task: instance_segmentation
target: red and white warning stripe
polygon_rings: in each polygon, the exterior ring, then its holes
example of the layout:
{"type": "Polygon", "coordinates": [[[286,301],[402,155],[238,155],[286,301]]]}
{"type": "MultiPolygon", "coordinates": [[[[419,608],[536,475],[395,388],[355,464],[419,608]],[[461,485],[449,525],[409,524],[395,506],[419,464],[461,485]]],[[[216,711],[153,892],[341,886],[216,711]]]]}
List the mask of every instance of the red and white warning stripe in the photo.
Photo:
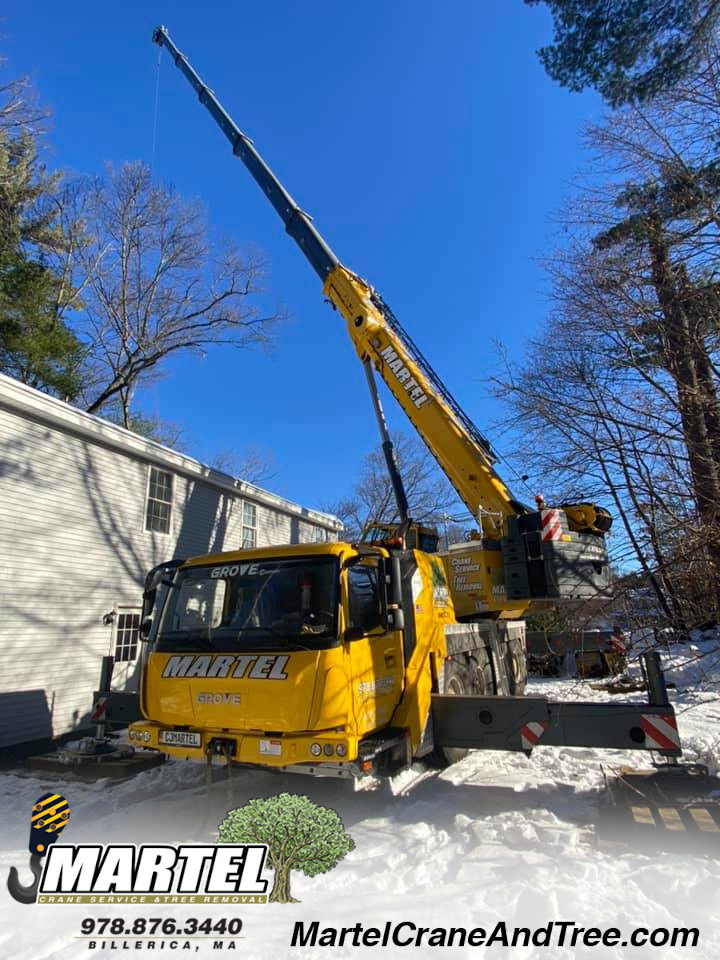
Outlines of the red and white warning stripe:
{"type": "Polygon", "coordinates": [[[540,721],[536,722],[531,722],[521,727],[520,732],[521,744],[523,750],[532,750],[538,743],[548,726],[547,722],[540,721]]]}
{"type": "Polygon", "coordinates": [[[674,714],[667,715],[641,715],[640,722],[641,728],[645,734],[645,747],[653,749],[680,751],[680,739],[674,714]]]}
{"type": "Polygon", "coordinates": [[[551,541],[560,539],[562,534],[562,526],[561,511],[558,509],[546,509],[542,511],[541,521],[542,537],[543,542],[551,541]]]}
{"type": "Polygon", "coordinates": [[[100,697],[95,705],[94,710],[91,716],[91,721],[97,723],[103,722],[108,709],[108,697],[100,697]]]}

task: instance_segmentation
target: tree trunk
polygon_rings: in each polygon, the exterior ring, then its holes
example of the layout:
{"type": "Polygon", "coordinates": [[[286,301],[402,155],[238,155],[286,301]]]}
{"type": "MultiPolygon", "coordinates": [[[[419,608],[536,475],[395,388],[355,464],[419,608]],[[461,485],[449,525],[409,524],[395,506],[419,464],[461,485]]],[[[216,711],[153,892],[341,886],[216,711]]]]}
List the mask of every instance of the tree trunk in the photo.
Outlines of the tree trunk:
{"type": "Polygon", "coordinates": [[[130,392],[129,387],[121,389],[120,393],[123,421],[123,425],[126,429],[130,430],[130,392]]]}
{"type": "Polygon", "coordinates": [[[274,884],[268,902],[288,903],[291,902],[301,902],[290,896],[290,868],[285,865],[275,867],[274,880],[274,884]]]}
{"type": "Polygon", "coordinates": [[[704,414],[709,436],[711,441],[715,460],[720,464],[720,410],[710,357],[698,330],[693,347],[693,355],[700,392],[700,400],[704,414]]]}
{"type": "Polygon", "coordinates": [[[717,318],[720,307],[720,292],[715,285],[697,288],[691,284],[684,263],[679,267],[679,294],[682,298],[682,305],[689,319],[689,331],[691,339],[691,354],[698,386],[698,402],[703,412],[708,435],[712,448],[715,462],[720,472],[720,404],[712,362],[705,342],[706,334],[717,327],[717,318]]]}
{"type": "Polygon", "coordinates": [[[698,352],[691,333],[687,312],[683,308],[682,299],[674,281],[667,243],[659,218],[655,216],[649,220],[647,234],[652,267],[652,280],[663,316],[662,333],[666,367],[675,381],[682,428],[687,449],[695,501],[705,529],[705,540],[711,564],[711,574],[716,594],[720,593],[720,541],[717,536],[718,516],[720,501],[720,466],[716,457],[716,441],[708,429],[706,414],[709,409],[711,422],[714,424],[712,402],[708,405],[703,403],[703,391],[699,382],[696,364],[698,352]]]}

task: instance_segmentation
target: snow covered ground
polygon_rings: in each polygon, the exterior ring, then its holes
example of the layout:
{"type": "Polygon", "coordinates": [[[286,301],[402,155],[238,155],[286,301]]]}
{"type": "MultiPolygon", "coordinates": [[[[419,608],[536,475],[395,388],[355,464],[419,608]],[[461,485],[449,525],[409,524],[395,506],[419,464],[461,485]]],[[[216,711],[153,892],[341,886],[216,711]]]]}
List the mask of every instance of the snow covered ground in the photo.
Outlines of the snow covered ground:
{"type": "MultiPolygon", "coordinates": [[[[421,956],[544,958],[717,958],[720,954],[720,861],[697,853],[645,853],[624,849],[612,853],[596,848],[592,826],[605,772],[624,764],[648,766],[648,755],[544,747],[531,756],[475,752],[442,774],[416,780],[408,775],[373,792],[355,792],[348,782],[253,771],[235,774],[231,795],[221,770],[207,794],[202,765],[174,763],[144,773],[127,782],[63,783],[62,791],[71,804],[71,820],[62,842],[212,842],[227,810],[255,797],[287,792],[307,794],[313,801],[336,809],[357,846],[335,870],[312,879],[293,873],[292,892],[302,903],[225,907],[92,907],[85,905],[19,905],[3,890],[0,956],[20,960],[121,955],[111,950],[89,952],[86,941],[77,939],[83,917],[122,916],[215,917],[241,915],[244,925],[239,951],[246,958],[284,957],[421,956]],[[423,926],[493,927],[499,919],[511,926],[533,927],[569,919],[587,927],[617,927],[626,935],[635,927],[699,927],[698,947],[491,947],[289,946],[294,924],[297,920],[331,926],[383,927],[386,921],[410,921],[423,926]]],[[[678,687],[669,693],[676,707],[686,758],[720,768],[720,701],[710,681],[720,679],[720,654],[699,658],[718,643],[710,638],[673,652],[667,675],[678,687]]],[[[29,882],[27,843],[29,809],[39,795],[61,785],[16,772],[0,776],[0,802],[3,812],[0,869],[5,877],[11,864],[20,866],[23,882],[29,882]]],[[[603,699],[608,696],[574,679],[531,681],[531,691],[555,698],[603,699]]],[[[210,943],[193,940],[200,956],[218,955],[210,943]]]]}

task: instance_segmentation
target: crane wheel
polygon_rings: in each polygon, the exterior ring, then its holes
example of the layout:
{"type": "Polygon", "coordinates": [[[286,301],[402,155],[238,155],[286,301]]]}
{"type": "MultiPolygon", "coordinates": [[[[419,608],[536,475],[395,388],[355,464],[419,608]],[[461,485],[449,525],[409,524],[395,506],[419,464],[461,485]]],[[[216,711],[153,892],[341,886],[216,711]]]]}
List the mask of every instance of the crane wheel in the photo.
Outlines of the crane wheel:
{"type": "Polygon", "coordinates": [[[524,696],[528,675],[526,654],[521,640],[515,637],[510,639],[504,644],[505,650],[505,668],[508,681],[510,696],[524,696]]]}
{"type": "MultiPolygon", "coordinates": [[[[475,650],[471,657],[466,656],[448,660],[444,664],[443,685],[442,694],[456,696],[480,695],[492,692],[492,670],[485,650],[475,650]]],[[[469,753],[469,749],[462,747],[436,747],[423,760],[436,769],[444,769],[461,760],[469,753]]]]}
{"type": "Polygon", "coordinates": [[[473,681],[471,693],[478,696],[482,696],[491,695],[495,692],[494,688],[493,671],[488,652],[486,648],[480,648],[472,651],[470,657],[470,661],[472,668],[472,679],[473,681]]]}

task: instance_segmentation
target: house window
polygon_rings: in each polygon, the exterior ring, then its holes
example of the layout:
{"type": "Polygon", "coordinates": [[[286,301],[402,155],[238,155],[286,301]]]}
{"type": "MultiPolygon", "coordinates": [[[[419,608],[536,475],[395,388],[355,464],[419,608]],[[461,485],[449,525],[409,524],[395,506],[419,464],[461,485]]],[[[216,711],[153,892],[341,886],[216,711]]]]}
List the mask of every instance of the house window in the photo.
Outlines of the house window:
{"type": "Polygon", "coordinates": [[[170,528],[172,497],[172,474],[152,467],[150,469],[145,526],[146,530],[163,533],[170,533],[170,528]]]}
{"type": "Polygon", "coordinates": [[[247,549],[254,548],[256,544],[257,513],[256,505],[243,501],[243,513],[242,536],[241,549],[247,549]]]}
{"type": "Polygon", "coordinates": [[[118,612],[116,624],[114,662],[124,662],[133,661],[137,658],[141,612],[118,612]]]}

